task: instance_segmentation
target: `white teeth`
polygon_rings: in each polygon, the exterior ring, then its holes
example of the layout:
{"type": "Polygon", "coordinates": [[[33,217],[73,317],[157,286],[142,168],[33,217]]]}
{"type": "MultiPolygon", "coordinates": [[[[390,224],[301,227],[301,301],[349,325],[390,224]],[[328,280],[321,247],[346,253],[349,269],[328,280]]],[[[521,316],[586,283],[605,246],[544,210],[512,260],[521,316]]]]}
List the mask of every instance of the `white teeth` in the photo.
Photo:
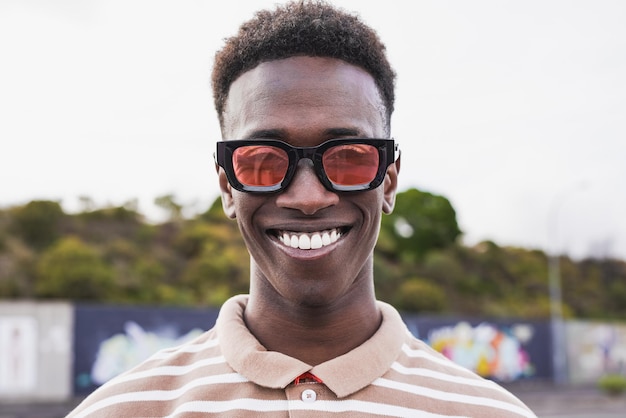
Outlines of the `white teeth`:
{"type": "Polygon", "coordinates": [[[322,247],[322,239],[319,233],[314,233],[316,234],[313,234],[310,241],[312,250],[313,249],[318,249],[322,247]]]}
{"type": "Polygon", "coordinates": [[[304,234],[299,237],[299,243],[298,248],[306,250],[311,249],[311,240],[308,235],[304,234]]]}
{"type": "Polygon", "coordinates": [[[318,249],[329,245],[337,241],[341,237],[341,233],[337,231],[337,228],[329,231],[323,231],[311,233],[290,233],[285,231],[279,234],[278,239],[285,245],[289,247],[303,250],[318,249]]]}

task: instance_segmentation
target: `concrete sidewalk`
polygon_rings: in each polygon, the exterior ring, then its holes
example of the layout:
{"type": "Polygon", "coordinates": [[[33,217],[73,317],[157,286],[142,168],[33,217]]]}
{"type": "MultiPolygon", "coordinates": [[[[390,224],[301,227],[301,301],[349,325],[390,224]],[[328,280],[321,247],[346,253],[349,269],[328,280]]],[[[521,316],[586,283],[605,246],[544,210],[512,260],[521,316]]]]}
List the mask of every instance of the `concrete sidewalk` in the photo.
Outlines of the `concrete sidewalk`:
{"type": "Polygon", "coordinates": [[[513,386],[507,388],[530,407],[539,418],[626,418],[626,393],[619,396],[610,396],[603,393],[594,387],[556,387],[550,383],[533,387],[519,387],[513,386]]]}

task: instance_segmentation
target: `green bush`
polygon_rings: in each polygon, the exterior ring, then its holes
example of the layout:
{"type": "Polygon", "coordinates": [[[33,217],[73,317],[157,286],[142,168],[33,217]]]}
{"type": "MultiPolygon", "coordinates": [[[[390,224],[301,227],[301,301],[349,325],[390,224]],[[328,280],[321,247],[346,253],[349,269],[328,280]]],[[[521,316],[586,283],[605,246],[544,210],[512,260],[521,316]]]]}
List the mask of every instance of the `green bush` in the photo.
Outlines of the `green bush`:
{"type": "Polygon", "coordinates": [[[606,374],[599,379],[598,383],[598,387],[604,392],[612,396],[617,396],[622,394],[626,389],[626,376],[618,374],[606,374]]]}
{"type": "Polygon", "coordinates": [[[97,250],[76,237],[64,237],[43,253],[37,264],[37,280],[35,289],[38,297],[45,298],[60,298],[74,300],[108,300],[115,287],[114,271],[103,259],[97,250]]]}
{"type": "Polygon", "coordinates": [[[409,278],[401,285],[395,301],[395,305],[398,309],[415,312],[427,312],[431,313],[444,311],[446,307],[446,295],[444,290],[439,286],[427,280],[418,278],[409,278]]]}
{"type": "Polygon", "coordinates": [[[26,243],[38,249],[44,248],[50,245],[59,237],[60,231],[60,223],[65,215],[59,203],[54,201],[32,201],[23,206],[13,209],[13,229],[17,236],[21,237],[26,243]]]}

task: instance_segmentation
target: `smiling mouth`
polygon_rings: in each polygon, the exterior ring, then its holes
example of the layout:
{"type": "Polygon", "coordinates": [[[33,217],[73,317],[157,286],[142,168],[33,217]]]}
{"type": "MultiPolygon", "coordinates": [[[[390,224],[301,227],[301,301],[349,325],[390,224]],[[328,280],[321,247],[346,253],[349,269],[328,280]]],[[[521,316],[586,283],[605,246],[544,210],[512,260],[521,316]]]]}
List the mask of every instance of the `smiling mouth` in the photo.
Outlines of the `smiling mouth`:
{"type": "Polygon", "coordinates": [[[306,233],[302,232],[275,230],[272,232],[282,244],[290,248],[305,250],[313,250],[322,248],[333,244],[339,240],[348,230],[344,228],[332,228],[334,229],[306,233]]]}

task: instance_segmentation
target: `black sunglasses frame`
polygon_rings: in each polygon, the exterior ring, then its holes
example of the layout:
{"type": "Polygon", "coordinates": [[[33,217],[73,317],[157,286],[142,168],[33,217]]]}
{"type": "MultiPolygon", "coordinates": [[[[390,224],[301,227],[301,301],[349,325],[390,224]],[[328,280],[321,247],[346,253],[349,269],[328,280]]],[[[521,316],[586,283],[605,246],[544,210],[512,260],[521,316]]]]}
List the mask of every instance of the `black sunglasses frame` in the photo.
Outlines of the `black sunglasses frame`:
{"type": "Polygon", "coordinates": [[[329,140],[315,147],[295,147],[280,140],[260,139],[218,141],[214,156],[216,164],[224,169],[230,185],[236,190],[249,193],[276,193],[282,191],[288,187],[297,169],[298,163],[301,159],[308,159],[312,161],[316,175],[327,190],[335,192],[355,192],[371,190],[377,188],[385,178],[387,167],[395,162],[398,146],[393,139],[363,138],[342,138],[329,140]],[[332,147],[347,144],[364,144],[376,147],[379,154],[379,164],[375,178],[370,183],[362,185],[346,186],[338,185],[331,182],[325,173],[322,162],[323,154],[332,147]],[[276,147],[285,151],[289,159],[288,169],[282,181],[278,184],[270,186],[251,186],[243,184],[236,178],[232,160],[233,154],[237,148],[252,145],[260,145],[276,147]]]}

